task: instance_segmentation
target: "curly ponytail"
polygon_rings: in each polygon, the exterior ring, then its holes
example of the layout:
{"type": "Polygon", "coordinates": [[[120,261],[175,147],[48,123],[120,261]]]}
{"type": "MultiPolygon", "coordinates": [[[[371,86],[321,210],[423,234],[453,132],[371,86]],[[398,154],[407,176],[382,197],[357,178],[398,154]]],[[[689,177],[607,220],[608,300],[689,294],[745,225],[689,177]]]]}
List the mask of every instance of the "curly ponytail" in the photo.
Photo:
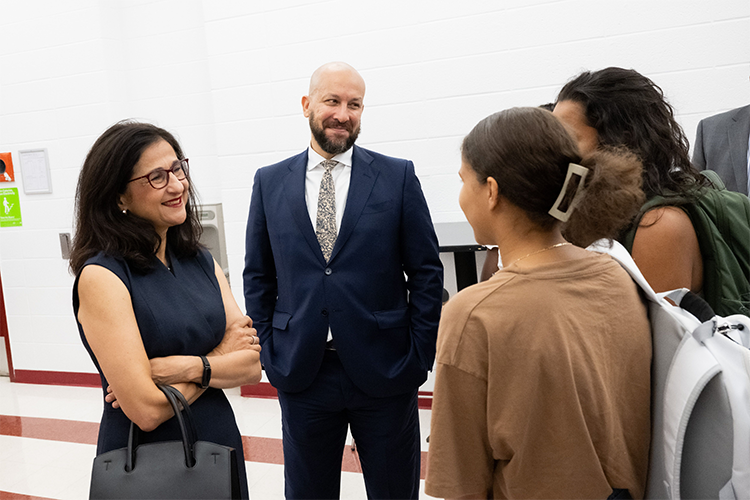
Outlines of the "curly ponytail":
{"type": "Polygon", "coordinates": [[[601,238],[614,239],[633,219],[645,201],[645,195],[642,189],[642,164],[636,155],[624,148],[602,148],[583,160],[581,164],[590,170],[581,198],[578,202],[570,218],[563,227],[562,231],[565,238],[578,246],[584,247],[601,238]]]}

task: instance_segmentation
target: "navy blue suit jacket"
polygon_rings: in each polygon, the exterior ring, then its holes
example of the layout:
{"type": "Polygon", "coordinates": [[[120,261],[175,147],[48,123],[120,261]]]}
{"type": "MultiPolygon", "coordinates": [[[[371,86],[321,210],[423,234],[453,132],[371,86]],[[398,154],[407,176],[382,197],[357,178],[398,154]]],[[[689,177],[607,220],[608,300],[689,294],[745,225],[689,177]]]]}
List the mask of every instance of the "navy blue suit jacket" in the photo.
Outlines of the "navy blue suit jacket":
{"type": "Polygon", "coordinates": [[[434,361],[443,285],[443,271],[431,218],[412,162],[389,157],[354,146],[350,187],[339,233],[329,262],[325,263],[305,201],[305,183],[307,151],[278,163],[258,170],[255,177],[247,228],[244,285],[247,314],[253,319],[262,347],[261,358],[271,385],[284,392],[299,392],[311,384],[322,363],[329,326],[342,364],[348,375],[361,390],[374,397],[389,396],[413,390],[423,383],[434,361]]]}

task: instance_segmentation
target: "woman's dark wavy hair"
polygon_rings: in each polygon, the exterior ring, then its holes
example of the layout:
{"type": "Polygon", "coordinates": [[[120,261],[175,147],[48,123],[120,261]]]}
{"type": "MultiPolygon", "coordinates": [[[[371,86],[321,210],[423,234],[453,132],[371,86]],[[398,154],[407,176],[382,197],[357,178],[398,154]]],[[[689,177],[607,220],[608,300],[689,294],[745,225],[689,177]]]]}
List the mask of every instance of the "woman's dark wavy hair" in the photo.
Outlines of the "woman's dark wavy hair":
{"type": "MultiPolygon", "coordinates": [[[[522,209],[530,220],[542,229],[548,230],[561,223],[549,213],[563,187],[570,162],[579,164],[589,169],[581,195],[570,218],[562,229],[565,237],[576,245],[584,247],[601,238],[613,239],[638,211],[644,200],[641,184],[641,164],[635,155],[625,150],[605,148],[586,158],[581,157],[576,143],[559,120],[545,109],[530,108],[513,108],[493,114],[478,123],[464,139],[462,145],[462,158],[476,174],[479,181],[485,183],[490,176],[497,181],[500,194],[513,204],[522,209]]],[[[569,185],[567,196],[572,195],[577,186],[569,185]]]]}
{"type": "MultiPolygon", "coordinates": [[[[87,155],[80,173],[76,193],[75,226],[76,230],[71,253],[70,268],[76,275],[81,271],[86,261],[101,251],[107,254],[124,258],[133,269],[141,273],[147,273],[153,268],[155,251],[162,241],[151,223],[130,213],[123,214],[118,205],[119,198],[124,192],[143,151],[161,139],[170,144],[179,159],[185,159],[180,145],[171,133],[154,125],[126,120],[113,125],[98,138],[87,155]]],[[[197,211],[197,195],[190,182],[186,207],[187,217],[184,223],[168,228],[167,241],[171,251],[178,257],[195,255],[200,245],[199,240],[202,230],[197,211]]]]}
{"type": "Polygon", "coordinates": [[[643,188],[648,198],[658,195],[666,196],[677,195],[693,199],[696,187],[707,183],[692,164],[689,155],[689,144],[684,132],[675,119],[672,106],[665,100],[663,90],[649,79],[634,70],[615,67],[609,67],[598,71],[585,71],[568,82],[559,93],[556,102],[568,100],[582,104],[589,125],[597,130],[600,145],[614,147],[625,147],[637,154],[643,163],[643,188]]]}

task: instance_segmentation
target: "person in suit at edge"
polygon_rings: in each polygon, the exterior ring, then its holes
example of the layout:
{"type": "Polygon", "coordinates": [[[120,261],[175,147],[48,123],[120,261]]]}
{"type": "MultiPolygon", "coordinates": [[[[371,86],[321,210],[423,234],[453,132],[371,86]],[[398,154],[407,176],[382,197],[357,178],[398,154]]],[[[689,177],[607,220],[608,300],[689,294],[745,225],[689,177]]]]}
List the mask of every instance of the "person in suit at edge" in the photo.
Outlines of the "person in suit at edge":
{"type": "Polygon", "coordinates": [[[417,498],[420,474],[420,452],[417,392],[433,365],[443,286],[443,271],[430,214],[411,161],[389,157],[355,146],[364,107],[365,82],[357,71],[347,63],[336,62],[323,65],[312,74],[308,95],[302,98],[302,109],[313,133],[307,151],[256,171],[247,226],[244,283],[246,306],[261,339],[263,363],[269,380],[278,391],[282,419],[286,498],[339,498],[342,454],[349,425],[358,448],[368,498],[417,498]]]}
{"type": "Polygon", "coordinates": [[[717,172],[728,189],[750,195],[750,105],[748,105],[703,119],[698,124],[692,162],[702,170],[709,169],[717,172]]]}

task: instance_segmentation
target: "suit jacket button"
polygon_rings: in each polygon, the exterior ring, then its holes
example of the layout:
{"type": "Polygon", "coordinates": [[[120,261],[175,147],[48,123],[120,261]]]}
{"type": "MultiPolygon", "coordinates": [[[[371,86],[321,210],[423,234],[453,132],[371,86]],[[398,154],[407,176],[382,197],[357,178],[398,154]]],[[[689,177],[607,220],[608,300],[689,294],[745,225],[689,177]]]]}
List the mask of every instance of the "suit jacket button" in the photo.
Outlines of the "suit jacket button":
{"type": "Polygon", "coordinates": [[[321,313],[323,316],[327,316],[328,314],[328,313],[327,309],[323,309],[321,312],[321,313]]]}
{"type": "Polygon", "coordinates": [[[326,268],[324,272],[326,276],[327,275],[328,276],[332,274],[332,269],[330,268],[326,268]]]}

